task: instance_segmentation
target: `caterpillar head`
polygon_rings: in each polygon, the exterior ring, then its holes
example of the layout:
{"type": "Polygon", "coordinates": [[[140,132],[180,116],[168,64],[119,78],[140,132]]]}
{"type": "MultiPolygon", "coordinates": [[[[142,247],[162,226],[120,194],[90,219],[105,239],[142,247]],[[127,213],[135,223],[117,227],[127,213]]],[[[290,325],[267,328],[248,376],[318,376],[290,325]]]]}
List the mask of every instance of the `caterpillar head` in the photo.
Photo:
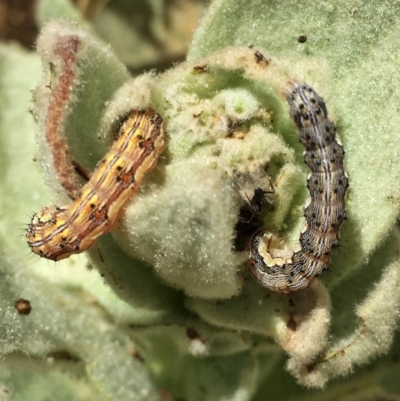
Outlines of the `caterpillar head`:
{"type": "Polygon", "coordinates": [[[327,110],[323,98],[317,94],[312,87],[304,83],[300,83],[290,82],[286,92],[286,98],[290,108],[290,114],[296,125],[300,129],[309,127],[323,122],[327,117],[327,110]]]}
{"type": "Polygon", "coordinates": [[[76,250],[76,240],[71,239],[72,235],[69,229],[65,215],[66,207],[58,207],[53,205],[44,208],[33,216],[27,230],[26,237],[29,246],[34,253],[40,256],[51,260],[56,261],[69,257],[73,253],[79,252],[79,246],[76,250]]]}

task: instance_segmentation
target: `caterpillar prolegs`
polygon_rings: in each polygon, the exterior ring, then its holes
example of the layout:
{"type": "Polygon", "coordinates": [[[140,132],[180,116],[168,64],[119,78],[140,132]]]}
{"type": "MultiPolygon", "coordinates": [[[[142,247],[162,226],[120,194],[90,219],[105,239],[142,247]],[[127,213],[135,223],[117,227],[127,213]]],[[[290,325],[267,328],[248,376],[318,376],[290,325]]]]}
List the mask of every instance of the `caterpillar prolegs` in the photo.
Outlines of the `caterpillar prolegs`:
{"type": "Polygon", "coordinates": [[[345,210],[345,196],[348,185],[348,179],[343,166],[344,151],[338,137],[334,123],[328,118],[327,111],[323,98],[318,95],[313,88],[304,83],[297,83],[291,82],[286,92],[286,99],[290,108],[290,115],[298,129],[299,139],[305,148],[304,159],[311,172],[307,180],[307,186],[310,196],[304,208],[304,215],[306,219],[306,226],[301,232],[299,244],[288,256],[279,257],[273,254],[277,239],[273,234],[259,230],[251,238],[247,245],[249,253],[249,258],[246,264],[252,275],[264,286],[273,291],[285,293],[305,289],[312,279],[316,277],[323,271],[328,269],[332,250],[339,246],[339,229],[346,217],[345,210]]]}

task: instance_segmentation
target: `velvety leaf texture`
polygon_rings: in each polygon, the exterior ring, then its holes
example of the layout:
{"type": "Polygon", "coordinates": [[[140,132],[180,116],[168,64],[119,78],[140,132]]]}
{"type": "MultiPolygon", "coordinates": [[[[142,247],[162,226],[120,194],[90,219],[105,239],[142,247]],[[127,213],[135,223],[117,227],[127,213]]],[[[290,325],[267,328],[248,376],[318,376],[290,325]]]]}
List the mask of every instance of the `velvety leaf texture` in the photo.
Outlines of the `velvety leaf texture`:
{"type": "MultiPolygon", "coordinates": [[[[317,2],[309,1],[218,0],[210,2],[194,34],[186,60],[165,69],[165,63],[181,58],[186,46],[185,41],[205,4],[199,1],[189,4],[148,2],[141,12],[127,1],[98,2],[98,18],[89,23],[68,1],[38,0],[35,19],[42,28],[35,52],[28,52],[14,43],[0,44],[0,309],[2,317],[0,332],[0,400],[17,400],[250,401],[279,400],[394,400],[400,398],[399,363],[400,270],[398,217],[400,208],[400,113],[400,65],[398,35],[400,4],[392,1],[317,2]],[[249,254],[244,245],[254,225],[279,237],[283,253],[295,248],[304,224],[303,207],[309,195],[302,147],[284,95],[289,81],[308,83],[323,97],[345,151],[344,166],[350,180],[345,202],[347,219],[340,230],[340,247],[333,252],[331,267],[302,291],[285,294],[270,291],[255,280],[244,267],[249,254]],[[30,253],[24,233],[33,215],[48,205],[69,208],[118,135],[118,128],[131,110],[153,108],[165,122],[165,148],[154,169],[146,174],[139,191],[117,212],[120,217],[112,231],[99,237],[89,251],[55,263],[30,253]],[[249,204],[256,188],[263,188],[262,214],[249,210],[249,204]],[[160,73],[148,71],[132,77],[131,72],[159,63],[160,73]],[[25,316],[16,302],[23,299],[31,308],[25,316]],[[180,15],[189,16],[184,27],[180,15]]],[[[111,179],[90,184],[103,196],[110,193],[111,179]]]]}

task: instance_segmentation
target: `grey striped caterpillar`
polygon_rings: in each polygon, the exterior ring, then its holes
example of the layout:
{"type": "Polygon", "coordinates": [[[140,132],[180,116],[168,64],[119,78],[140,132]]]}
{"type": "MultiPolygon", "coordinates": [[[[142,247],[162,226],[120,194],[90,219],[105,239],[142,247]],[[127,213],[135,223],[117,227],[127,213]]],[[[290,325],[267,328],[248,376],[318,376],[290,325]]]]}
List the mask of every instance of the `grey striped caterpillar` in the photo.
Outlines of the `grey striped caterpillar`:
{"type": "Polygon", "coordinates": [[[308,84],[291,82],[285,94],[290,110],[290,115],[298,129],[299,139],[305,148],[304,157],[305,162],[311,171],[307,180],[307,186],[310,196],[304,208],[304,215],[306,219],[306,227],[301,231],[299,243],[288,257],[282,255],[283,249],[276,251],[279,247],[278,240],[274,234],[260,230],[253,234],[246,247],[249,252],[249,256],[246,265],[253,276],[265,287],[273,291],[284,293],[301,290],[307,287],[309,283],[323,271],[329,268],[331,253],[333,249],[339,246],[339,229],[346,218],[345,209],[345,197],[348,186],[348,179],[343,166],[344,151],[337,135],[335,125],[328,117],[327,109],[323,100],[308,84]]]}

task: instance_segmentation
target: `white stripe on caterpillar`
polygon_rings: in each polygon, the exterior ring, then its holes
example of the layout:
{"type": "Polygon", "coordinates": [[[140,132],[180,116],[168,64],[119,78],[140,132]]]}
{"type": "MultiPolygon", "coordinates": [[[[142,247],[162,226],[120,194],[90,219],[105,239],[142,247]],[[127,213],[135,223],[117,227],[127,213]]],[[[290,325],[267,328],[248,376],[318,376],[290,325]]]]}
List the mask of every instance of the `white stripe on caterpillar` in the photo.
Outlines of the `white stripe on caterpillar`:
{"type": "Polygon", "coordinates": [[[300,142],[305,146],[304,159],[311,172],[306,183],[311,197],[304,207],[304,215],[306,219],[306,226],[300,236],[300,244],[293,250],[289,256],[280,256],[272,250],[277,247],[277,238],[271,233],[260,230],[255,233],[248,243],[246,248],[249,252],[249,258],[246,264],[252,275],[264,286],[273,291],[285,293],[306,288],[312,279],[316,277],[323,271],[328,269],[332,250],[339,246],[339,229],[346,217],[345,212],[345,196],[348,185],[348,179],[343,167],[344,151],[336,132],[335,124],[328,119],[327,110],[323,99],[308,84],[290,82],[285,95],[290,108],[290,115],[298,129],[300,142]]]}

